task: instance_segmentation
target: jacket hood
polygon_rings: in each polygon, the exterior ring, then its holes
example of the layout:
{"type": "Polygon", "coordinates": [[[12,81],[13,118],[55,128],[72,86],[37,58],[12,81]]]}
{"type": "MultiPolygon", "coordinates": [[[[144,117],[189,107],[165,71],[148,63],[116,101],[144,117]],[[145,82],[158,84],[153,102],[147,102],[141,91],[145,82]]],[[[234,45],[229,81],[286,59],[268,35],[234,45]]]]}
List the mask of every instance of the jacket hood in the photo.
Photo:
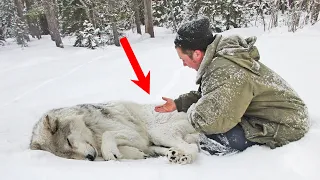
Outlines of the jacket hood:
{"type": "Polygon", "coordinates": [[[255,36],[249,37],[245,39],[237,35],[227,36],[229,37],[223,37],[219,34],[216,34],[214,40],[207,48],[205,55],[201,64],[198,70],[197,77],[197,83],[199,83],[206,69],[212,61],[214,61],[215,57],[222,57],[231,61],[247,69],[253,73],[259,75],[260,64],[258,62],[260,58],[259,52],[256,46],[254,46],[257,39],[255,36]]]}

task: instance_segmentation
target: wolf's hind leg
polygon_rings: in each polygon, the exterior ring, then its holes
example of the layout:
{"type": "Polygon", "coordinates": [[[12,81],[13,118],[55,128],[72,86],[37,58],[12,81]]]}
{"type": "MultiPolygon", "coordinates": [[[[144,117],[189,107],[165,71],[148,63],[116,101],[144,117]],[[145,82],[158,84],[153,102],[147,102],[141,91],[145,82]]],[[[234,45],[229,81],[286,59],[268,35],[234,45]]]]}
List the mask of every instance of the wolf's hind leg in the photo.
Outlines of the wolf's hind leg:
{"type": "Polygon", "coordinates": [[[200,139],[199,133],[191,133],[193,134],[188,134],[183,138],[184,140],[185,141],[190,144],[198,144],[199,142],[199,137],[200,139]]]}
{"type": "Polygon", "coordinates": [[[122,154],[122,158],[120,159],[145,159],[149,156],[148,155],[138,149],[134,147],[128,146],[118,146],[118,148],[121,154],[122,154]]]}
{"type": "Polygon", "coordinates": [[[122,157],[122,155],[119,150],[117,146],[117,144],[115,138],[113,134],[109,132],[104,132],[102,136],[102,141],[101,148],[102,156],[106,161],[111,160],[121,159],[122,157]]]}
{"type": "MultiPolygon", "coordinates": [[[[199,153],[198,147],[196,143],[192,143],[186,142],[182,136],[178,134],[171,134],[169,133],[164,135],[161,131],[156,130],[151,133],[152,140],[155,145],[161,146],[170,147],[166,153],[167,159],[168,157],[169,162],[173,163],[182,164],[188,164],[194,162],[197,157],[198,151],[199,153]]],[[[188,141],[193,142],[191,141],[195,138],[190,138],[193,136],[189,136],[188,141]]]]}

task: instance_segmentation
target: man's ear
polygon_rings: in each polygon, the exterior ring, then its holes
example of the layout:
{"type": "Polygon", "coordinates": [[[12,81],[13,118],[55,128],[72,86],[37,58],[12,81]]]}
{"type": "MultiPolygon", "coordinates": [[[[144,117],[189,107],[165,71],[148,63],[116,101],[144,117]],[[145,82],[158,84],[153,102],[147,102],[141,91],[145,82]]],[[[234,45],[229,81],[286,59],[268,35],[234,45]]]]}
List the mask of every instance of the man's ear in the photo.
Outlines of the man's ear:
{"type": "Polygon", "coordinates": [[[58,130],[58,124],[59,126],[58,122],[58,119],[53,118],[48,115],[46,115],[44,122],[44,126],[49,129],[52,135],[58,130]]]}
{"type": "Polygon", "coordinates": [[[200,50],[195,50],[193,53],[193,59],[198,62],[201,61],[204,55],[204,53],[200,50]]]}

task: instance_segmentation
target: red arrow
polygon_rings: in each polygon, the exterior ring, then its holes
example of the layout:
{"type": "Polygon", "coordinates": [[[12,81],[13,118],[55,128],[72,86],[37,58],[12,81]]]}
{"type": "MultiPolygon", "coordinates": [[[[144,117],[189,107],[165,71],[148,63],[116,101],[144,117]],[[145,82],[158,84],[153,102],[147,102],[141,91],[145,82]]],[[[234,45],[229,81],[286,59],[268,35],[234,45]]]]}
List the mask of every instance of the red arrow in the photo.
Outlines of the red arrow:
{"type": "Polygon", "coordinates": [[[146,77],[145,77],[143,72],[130,45],[126,37],[124,37],[120,39],[120,42],[128,58],[135,73],[138,79],[139,80],[130,80],[132,81],[142,89],[149,94],[150,94],[150,70],[148,73],[146,77]]]}

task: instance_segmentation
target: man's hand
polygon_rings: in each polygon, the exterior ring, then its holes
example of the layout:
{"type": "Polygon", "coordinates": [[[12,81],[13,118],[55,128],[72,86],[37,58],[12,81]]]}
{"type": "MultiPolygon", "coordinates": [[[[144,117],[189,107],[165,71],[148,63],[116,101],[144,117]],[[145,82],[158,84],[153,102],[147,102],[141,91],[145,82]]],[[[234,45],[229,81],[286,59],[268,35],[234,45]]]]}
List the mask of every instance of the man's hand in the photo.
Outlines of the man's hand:
{"type": "Polygon", "coordinates": [[[166,101],[166,103],[162,105],[156,106],[155,109],[156,112],[171,112],[176,110],[176,106],[174,100],[170,99],[171,98],[162,97],[162,99],[166,101]]]}

